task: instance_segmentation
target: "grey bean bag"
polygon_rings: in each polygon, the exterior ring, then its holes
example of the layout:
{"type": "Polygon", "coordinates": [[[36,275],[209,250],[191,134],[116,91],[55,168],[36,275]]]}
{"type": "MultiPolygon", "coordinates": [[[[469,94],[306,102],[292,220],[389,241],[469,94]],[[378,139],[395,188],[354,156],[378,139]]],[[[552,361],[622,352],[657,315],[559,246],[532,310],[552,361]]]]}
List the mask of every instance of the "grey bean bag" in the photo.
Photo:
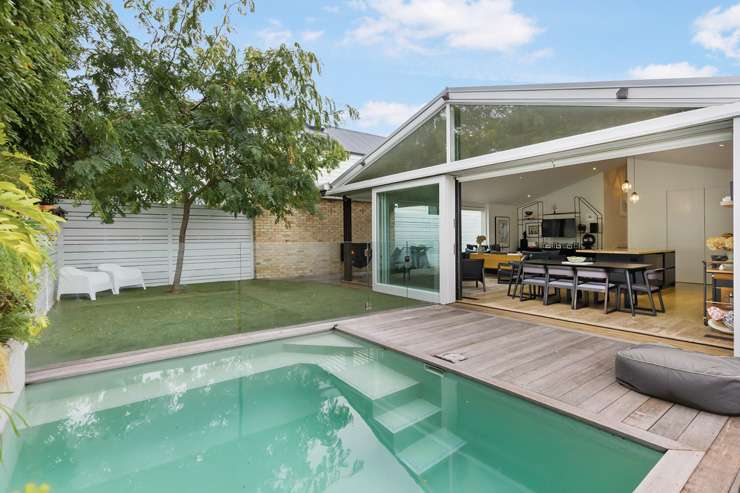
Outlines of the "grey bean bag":
{"type": "Polygon", "coordinates": [[[619,382],[638,392],[713,413],[728,415],[740,415],[740,358],[714,356],[682,350],[664,345],[646,344],[637,346],[617,352],[615,367],[616,377],[619,382]]]}

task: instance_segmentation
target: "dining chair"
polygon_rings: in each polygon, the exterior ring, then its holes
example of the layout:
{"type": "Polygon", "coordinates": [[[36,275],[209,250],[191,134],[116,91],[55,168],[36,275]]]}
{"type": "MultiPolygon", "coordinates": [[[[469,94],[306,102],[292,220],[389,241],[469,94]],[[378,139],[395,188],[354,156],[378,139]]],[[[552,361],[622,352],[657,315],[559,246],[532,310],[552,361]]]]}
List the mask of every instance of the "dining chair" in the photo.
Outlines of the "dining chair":
{"type": "MultiPolygon", "coordinates": [[[[662,294],[663,275],[664,269],[661,268],[648,270],[643,273],[643,282],[636,282],[632,283],[633,299],[633,306],[637,309],[637,294],[647,294],[651,309],[648,313],[653,316],[657,316],[657,312],[665,313],[665,306],[662,294]],[[658,297],[660,308],[656,309],[653,293],[656,293],[658,297]]],[[[622,297],[623,285],[617,285],[617,302],[619,303],[622,297]]],[[[640,313],[645,313],[645,310],[641,310],[640,313]]]]}
{"type": "Polygon", "coordinates": [[[619,298],[617,298],[617,302],[611,310],[608,306],[609,296],[610,290],[615,289],[617,285],[609,280],[609,275],[607,269],[589,268],[576,268],[574,288],[575,288],[572,305],[572,309],[577,309],[577,293],[580,291],[584,292],[584,298],[589,292],[596,293],[604,293],[604,314],[618,310],[618,306],[619,298]]]}
{"type": "Polygon", "coordinates": [[[574,270],[572,267],[562,266],[547,266],[547,272],[545,290],[543,302],[546,306],[550,304],[549,293],[550,288],[554,289],[557,295],[557,299],[551,303],[557,303],[561,301],[560,290],[566,289],[572,300],[576,296],[575,287],[575,279],[574,270]]]}
{"type": "Polygon", "coordinates": [[[525,287],[529,287],[529,293],[526,298],[527,299],[535,299],[540,289],[544,289],[546,282],[547,271],[544,265],[534,265],[523,262],[520,267],[521,271],[519,284],[520,286],[520,302],[525,300],[525,287]]]}

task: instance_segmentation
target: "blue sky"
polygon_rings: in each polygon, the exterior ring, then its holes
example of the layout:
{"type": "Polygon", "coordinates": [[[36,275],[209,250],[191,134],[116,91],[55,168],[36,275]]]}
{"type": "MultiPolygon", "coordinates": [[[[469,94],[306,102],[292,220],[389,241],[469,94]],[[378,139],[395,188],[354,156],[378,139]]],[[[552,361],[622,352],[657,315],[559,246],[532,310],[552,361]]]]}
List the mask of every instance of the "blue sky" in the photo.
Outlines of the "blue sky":
{"type": "MultiPolygon", "coordinates": [[[[262,48],[295,41],[318,54],[324,69],[318,80],[323,94],[342,104],[348,104],[360,109],[360,120],[345,122],[346,127],[386,135],[415,110],[448,86],[485,85],[501,84],[740,74],[740,3],[691,1],[622,1],[618,2],[521,0],[257,0],[255,13],[233,19],[236,29],[232,39],[240,46],[252,45],[262,48]]],[[[130,16],[116,5],[132,32],[137,33],[130,16]]]]}

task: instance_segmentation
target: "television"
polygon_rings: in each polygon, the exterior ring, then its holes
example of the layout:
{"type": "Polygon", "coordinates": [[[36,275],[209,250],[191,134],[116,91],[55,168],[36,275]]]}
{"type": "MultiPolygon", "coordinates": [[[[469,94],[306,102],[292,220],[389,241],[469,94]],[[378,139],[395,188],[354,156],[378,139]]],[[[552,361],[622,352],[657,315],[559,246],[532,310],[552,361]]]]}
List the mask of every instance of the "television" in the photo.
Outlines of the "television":
{"type": "Polygon", "coordinates": [[[550,238],[569,238],[576,237],[576,229],[577,231],[576,220],[573,218],[568,218],[566,219],[543,219],[542,224],[542,236],[550,238]]]}

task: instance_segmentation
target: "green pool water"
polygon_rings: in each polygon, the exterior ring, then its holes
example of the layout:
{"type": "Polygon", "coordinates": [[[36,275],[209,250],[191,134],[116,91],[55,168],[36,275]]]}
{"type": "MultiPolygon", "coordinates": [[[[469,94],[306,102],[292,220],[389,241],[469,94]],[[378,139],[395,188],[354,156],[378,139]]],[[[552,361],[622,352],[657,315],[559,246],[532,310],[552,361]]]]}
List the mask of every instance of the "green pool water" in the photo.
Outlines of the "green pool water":
{"type": "Polygon", "coordinates": [[[21,409],[31,424],[18,439],[6,431],[0,491],[18,491],[27,482],[48,483],[56,493],[179,492],[480,492],[631,492],[661,457],[660,453],[533,404],[387,350],[333,332],[198,355],[28,387],[22,398],[21,409]]]}

